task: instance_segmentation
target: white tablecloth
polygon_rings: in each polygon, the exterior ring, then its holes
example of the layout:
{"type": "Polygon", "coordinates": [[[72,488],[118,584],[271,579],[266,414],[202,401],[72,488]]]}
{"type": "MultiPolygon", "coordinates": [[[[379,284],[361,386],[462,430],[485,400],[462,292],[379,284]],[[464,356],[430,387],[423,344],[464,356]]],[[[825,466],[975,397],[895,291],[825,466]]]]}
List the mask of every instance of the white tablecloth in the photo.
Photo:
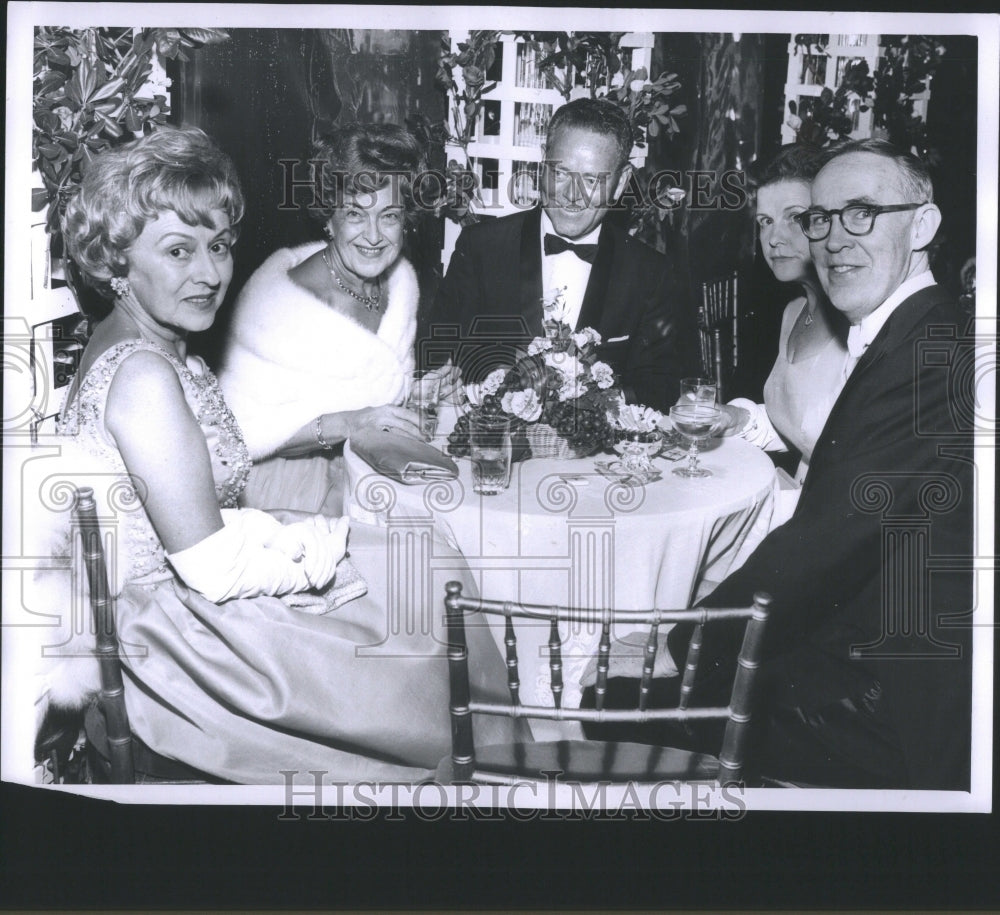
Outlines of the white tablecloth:
{"type": "MultiPolygon", "coordinates": [[[[661,458],[653,459],[663,478],[643,487],[622,486],[596,473],[594,458],[565,461],[537,458],[513,465],[510,489],[492,497],[473,493],[470,461],[459,459],[459,480],[415,485],[398,484],[377,474],[346,446],[345,453],[350,485],[346,511],[360,520],[395,527],[403,541],[432,524],[464,554],[485,598],[547,604],[625,609],[686,608],[740,565],[766,534],[774,509],[775,471],[766,454],[736,437],[715,440],[700,460],[714,475],[693,480],[672,474],[673,463],[661,458]],[[565,475],[583,475],[583,486],[566,482],[565,475]]],[[[547,659],[548,622],[520,621],[517,626],[522,702],[551,705],[547,659]]],[[[599,628],[576,623],[563,631],[564,705],[578,705],[581,692],[579,678],[596,651],[599,628]]],[[[624,646],[618,641],[634,627],[621,625],[613,635],[612,654],[628,651],[641,658],[642,645],[624,646]]],[[[494,634],[502,651],[503,619],[491,618],[494,634]]]]}

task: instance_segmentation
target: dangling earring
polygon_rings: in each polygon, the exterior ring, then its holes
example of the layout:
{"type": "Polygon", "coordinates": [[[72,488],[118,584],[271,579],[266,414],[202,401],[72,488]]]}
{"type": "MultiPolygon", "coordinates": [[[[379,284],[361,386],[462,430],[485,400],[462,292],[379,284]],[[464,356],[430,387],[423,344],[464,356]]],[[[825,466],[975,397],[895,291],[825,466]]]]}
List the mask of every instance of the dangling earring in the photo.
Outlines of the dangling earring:
{"type": "Polygon", "coordinates": [[[323,232],[328,240],[332,240],[334,236],[333,231],[329,224],[329,223],[323,225],[323,232]]]}
{"type": "Polygon", "coordinates": [[[122,298],[127,297],[131,292],[130,284],[127,278],[122,276],[115,276],[110,279],[109,284],[117,297],[122,298]]]}

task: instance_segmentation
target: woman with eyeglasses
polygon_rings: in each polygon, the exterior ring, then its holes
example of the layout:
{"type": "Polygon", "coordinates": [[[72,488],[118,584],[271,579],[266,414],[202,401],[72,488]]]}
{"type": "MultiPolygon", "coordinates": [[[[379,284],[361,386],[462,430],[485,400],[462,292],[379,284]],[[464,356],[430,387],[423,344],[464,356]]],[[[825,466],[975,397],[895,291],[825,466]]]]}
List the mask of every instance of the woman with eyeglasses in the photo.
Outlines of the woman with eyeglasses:
{"type": "Polygon", "coordinates": [[[778,356],[764,387],[764,405],[740,398],[730,403],[751,413],[741,432],[742,437],[768,451],[796,450],[802,455],[795,477],[800,482],[804,478],[813,449],[839,391],[846,357],[847,321],[831,306],[820,284],[811,256],[809,241],[797,217],[810,208],[810,186],[824,159],[821,149],[794,144],[782,148],[776,157],[751,180],[756,196],[755,219],[763,255],[778,281],[797,284],[802,293],[786,305],[781,325],[778,356]]]}

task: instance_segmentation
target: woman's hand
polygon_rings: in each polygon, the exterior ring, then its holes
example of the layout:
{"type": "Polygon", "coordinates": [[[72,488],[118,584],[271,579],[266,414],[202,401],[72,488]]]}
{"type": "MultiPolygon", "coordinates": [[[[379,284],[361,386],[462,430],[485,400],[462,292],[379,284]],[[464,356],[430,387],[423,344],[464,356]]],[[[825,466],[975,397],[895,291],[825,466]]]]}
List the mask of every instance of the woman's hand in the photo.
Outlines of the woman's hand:
{"type": "Polygon", "coordinates": [[[322,453],[332,449],[351,437],[365,430],[387,431],[410,436],[421,441],[425,440],[421,434],[417,414],[401,406],[386,405],[350,411],[323,414],[302,427],[276,452],[285,457],[293,457],[306,454],[322,453]]]}
{"type": "Polygon", "coordinates": [[[424,438],[420,431],[419,418],[416,413],[401,406],[385,405],[385,406],[366,408],[339,414],[343,419],[347,428],[345,439],[364,430],[386,431],[410,436],[423,441],[424,438]]]}
{"type": "Polygon", "coordinates": [[[283,525],[270,536],[265,545],[274,549],[278,549],[294,562],[300,563],[311,586],[318,589],[324,586],[335,576],[337,566],[346,553],[346,545],[349,528],[349,520],[347,516],[335,519],[319,514],[310,514],[303,520],[283,525]]]}
{"type": "Polygon", "coordinates": [[[460,369],[452,364],[450,357],[448,362],[439,368],[428,370],[423,377],[436,376],[440,378],[439,396],[442,401],[456,402],[455,395],[460,390],[462,381],[460,369]]]}

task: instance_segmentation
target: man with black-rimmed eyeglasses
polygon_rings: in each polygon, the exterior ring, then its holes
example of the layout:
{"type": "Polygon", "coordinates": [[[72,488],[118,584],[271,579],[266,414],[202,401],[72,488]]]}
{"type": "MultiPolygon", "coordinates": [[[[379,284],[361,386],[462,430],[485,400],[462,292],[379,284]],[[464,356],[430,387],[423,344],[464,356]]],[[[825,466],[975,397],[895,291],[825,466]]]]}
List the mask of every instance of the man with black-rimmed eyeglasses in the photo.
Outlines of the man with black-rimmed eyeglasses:
{"type": "MultiPolygon", "coordinates": [[[[758,590],[774,596],[746,771],[766,782],[832,787],[969,790],[971,774],[971,633],[973,530],[972,434],[974,362],[970,357],[965,317],[950,294],[934,282],[927,252],[941,221],[928,172],[920,161],[882,141],[866,140],[836,149],[813,181],[811,207],[799,216],[823,288],[851,325],[840,392],[815,448],[796,509],[790,520],[772,531],[745,562],[702,602],[709,607],[748,606],[758,590]]],[[[727,696],[741,632],[716,637],[709,626],[701,653],[703,701],[727,696]]],[[[683,666],[688,633],[679,625],[667,637],[672,656],[683,666]]],[[[718,735],[698,734],[691,748],[719,752],[718,735]]],[[[674,746],[674,731],[644,736],[674,746]]],[[[658,681],[665,703],[672,681],[658,681]]]]}
{"type": "Polygon", "coordinates": [[[936,555],[972,562],[971,437],[954,416],[972,404],[971,378],[955,372],[966,321],[952,296],[934,281],[927,253],[942,220],[926,167],[915,157],[879,140],[864,140],[836,149],[812,183],[812,206],[798,216],[824,289],[851,324],[841,390],[815,450],[793,519],[771,533],[740,570],[723,582],[704,603],[717,606],[748,605],[757,589],[774,595],[757,766],[762,774],[810,783],[893,788],[968,788],[970,776],[971,708],[971,571],[931,572],[936,555]]]}

